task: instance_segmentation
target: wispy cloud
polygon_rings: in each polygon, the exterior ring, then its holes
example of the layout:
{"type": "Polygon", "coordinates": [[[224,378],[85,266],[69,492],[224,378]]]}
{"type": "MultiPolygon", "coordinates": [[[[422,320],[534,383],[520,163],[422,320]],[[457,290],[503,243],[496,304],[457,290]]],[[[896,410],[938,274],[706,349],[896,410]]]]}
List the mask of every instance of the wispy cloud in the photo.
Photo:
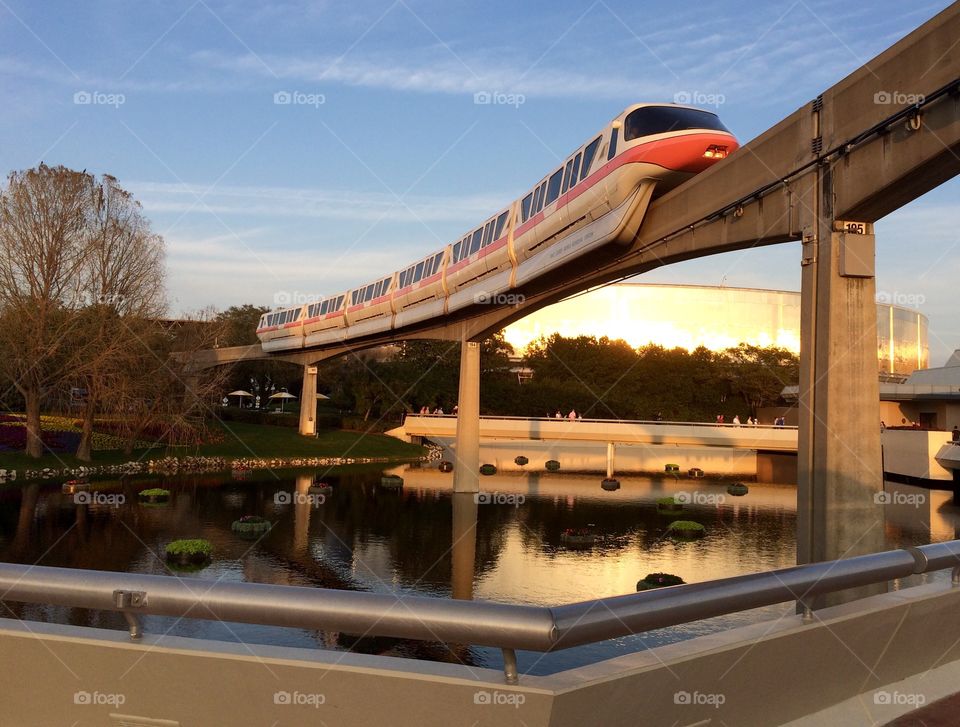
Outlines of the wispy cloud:
{"type": "Polygon", "coordinates": [[[264,216],[272,218],[322,218],[338,220],[401,222],[411,223],[481,221],[501,208],[513,198],[506,194],[482,194],[455,196],[408,195],[400,202],[393,194],[336,189],[263,186],[219,185],[210,191],[203,185],[131,181],[124,183],[139,199],[148,213],[192,213],[207,217],[212,212],[242,216],[264,216]],[[204,204],[196,204],[201,196],[204,204]]]}

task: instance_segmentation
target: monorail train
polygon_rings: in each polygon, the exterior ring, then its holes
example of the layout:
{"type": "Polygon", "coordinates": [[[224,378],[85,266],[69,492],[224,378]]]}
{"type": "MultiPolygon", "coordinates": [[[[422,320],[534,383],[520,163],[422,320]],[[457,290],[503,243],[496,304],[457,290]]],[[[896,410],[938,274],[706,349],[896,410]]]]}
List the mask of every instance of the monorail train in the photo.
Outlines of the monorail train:
{"type": "Polygon", "coordinates": [[[630,242],[651,201],[738,149],[738,142],[713,113],[691,107],[671,104],[636,104],[626,109],[527,192],[456,241],[405,268],[386,275],[366,285],[303,305],[264,314],[256,331],[265,351],[287,350],[336,343],[402,327],[464,308],[515,288],[604,244],[630,242]]]}

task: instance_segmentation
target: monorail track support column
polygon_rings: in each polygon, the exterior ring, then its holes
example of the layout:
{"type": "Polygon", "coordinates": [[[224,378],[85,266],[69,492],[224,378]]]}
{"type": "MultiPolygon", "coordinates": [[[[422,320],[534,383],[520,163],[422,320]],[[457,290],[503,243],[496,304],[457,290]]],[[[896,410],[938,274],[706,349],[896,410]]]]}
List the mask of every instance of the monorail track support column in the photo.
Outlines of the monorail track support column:
{"type": "Polygon", "coordinates": [[[479,433],[480,342],[463,340],[461,346],[461,354],[457,422],[455,452],[454,493],[479,493],[479,433]]]}
{"type": "MultiPolygon", "coordinates": [[[[844,558],[884,550],[885,538],[882,500],[883,478],[881,461],[875,272],[875,240],[871,223],[834,221],[832,179],[829,164],[818,169],[819,178],[810,223],[804,228],[802,269],[800,395],[798,458],[798,563],[808,563],[844,558]]],[[[815,608],[843,602],[886,590],[885,586],[856,589],[813,600],[805,605],[815,608]]]]}
{"type": "Polygon", "coordinates": [[[317,393],[317,365],[308,365],[303,367],[304,372],[300,404],[299,433],[304,436],[315,436],[317,432],[316,423],[317,393]]]}

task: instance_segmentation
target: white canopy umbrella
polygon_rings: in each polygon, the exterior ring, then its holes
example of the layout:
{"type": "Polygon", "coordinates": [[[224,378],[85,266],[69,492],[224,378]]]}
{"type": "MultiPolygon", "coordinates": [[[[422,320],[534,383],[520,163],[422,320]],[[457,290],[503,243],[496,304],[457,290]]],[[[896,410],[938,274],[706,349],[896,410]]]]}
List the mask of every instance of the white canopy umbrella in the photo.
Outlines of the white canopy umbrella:
{"type": "Polygon", "coordinates": [[[245,397],[253,398],[254,395],[249,392],[242,390],[238,390],[228,393],[226,397],[236,396],[241,398],[241,405],[242,403],[242,398],[245,397]]]}
{"type": "Polygon", "coordinates": [[[291,399],[296,399],[297,397],[287,392],[277,392],[268,397],[270,399],[281,399],[281,412],[283,411],[284,405],[284,400],[291,399]]]}

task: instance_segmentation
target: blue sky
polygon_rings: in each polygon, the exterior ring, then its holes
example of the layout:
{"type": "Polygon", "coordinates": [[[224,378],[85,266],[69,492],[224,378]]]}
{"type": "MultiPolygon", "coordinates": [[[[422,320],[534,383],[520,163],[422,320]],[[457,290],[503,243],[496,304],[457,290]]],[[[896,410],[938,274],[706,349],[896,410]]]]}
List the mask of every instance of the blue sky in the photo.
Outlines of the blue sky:
{"type": "MultiPolygon", "coordinates": [[[[278,297],[337,292],[404,265],[454,239],[522,192],[626,105],[640,101],[670,101],[684,92],[717,111],[742,142],[751,139],[944,8],[948,2],[879,2],[856,8],[828,2],[490,2],[472,4],[411,0],[368,2],[161,0],[75,2],[0,0],[0,167],[4,172],[45,162],[112,174],[139,198],[168,247],[168,281],[172,313],[248,302],[271,305],[278,297]],[[475,104],[477,92],[499,93],[502,103],[475,104]]],[[[938,366],[960,341],[960,313],[953,288],[960,277],[957,180],[878,223],[878,290],[915,303],[930,317],[932,361],[938,366]]],[[[641,280],[799,289],[799,248],[792,244],[685,263],[644,275],[641,280]]]]}

